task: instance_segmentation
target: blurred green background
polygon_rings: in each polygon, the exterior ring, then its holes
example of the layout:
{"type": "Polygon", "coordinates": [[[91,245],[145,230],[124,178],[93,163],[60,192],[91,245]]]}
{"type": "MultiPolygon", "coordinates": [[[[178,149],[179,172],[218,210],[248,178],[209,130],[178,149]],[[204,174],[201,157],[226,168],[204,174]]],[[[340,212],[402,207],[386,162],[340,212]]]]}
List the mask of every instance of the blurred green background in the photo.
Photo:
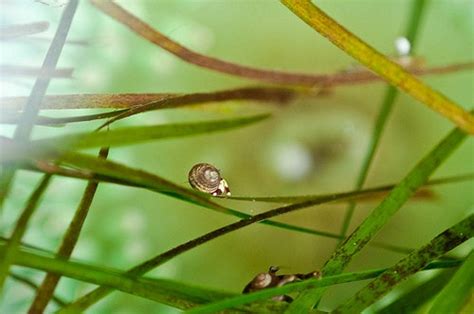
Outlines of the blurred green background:
{"type": "MultiPolygon", "coordinates": [[[[114,126],[202,120],[271,111],[274,117],[257,125],[226,132],[110,149],[110,159],[150,171],[185,186],[188,171],[196,162],[209,162],[220,168],[234,195],[290,195],[340,192],[352,189],[366,150],[372,126],[386,86],[380,83],[331,89],[327,95],[316,98],[302,98],[284,107],[245,102],[195,106],[187,109],[155,111],[121,121],[114,126]]],[[[255,67],[317,73],[332,73],[353,67],[355,62],[302,22],[277,1],[250,0],[142,1],[117,1],[136,15],[171,38],[198,52],[255,67]]],[[[58,66],[74,68],[73,79],[56,79],[49,85],[48,94],[90,93],[201,92],[260,84],[205,70],[186,63],[135,35],[126,28],[98,11],[86,1],[81,1],[67,39],[84,41],[80,45],[71,43],[65,46],[58,66]]],[[[101,183],[73,257],[81,261],[123,269],[209,231],[229,223],[236,219],[144,190],[101,183]]],[[[322,266],[337,244],[336,240],[291,232],[260,225],[254,225],[225,236],[184,254],[158,268],[152,275],[204,286],[239,292],[252,277],[272,265],[280,265],[285,273],[311,271],[322,266]]],[[[399,95],[365,186],[398,182],[452,127],[451,123],[405,95],[399,95]]],[[[468,182],[435,187],[436,199],[429,201],[409,201],[378,235],[378,240],[415,249],[474,209],[474,185],[468,182]]],[[[440,65],[474,60],[474,1],[430,0],[420,30],[416,54],[424,58],[427,65],[440,65]]],[[[383,53],[395,55],[394,40],[405,31],[412,0],[376,1],[323,0],[315,2],[330,15],[383,53]]],[[[40,66],[66,1],[1,1],[1,23],[8,24],[46,20],[52,24],[47,32],[21,40],[1,42],[1,64],[40,66]]],[[[81,197],[86,182],[56,177],[31,223],[25,242],[55,251],[81,197]]],[[[277,218],[282,221],[329,232],[339,233],[346,205],[342,204],[310,208],[277,218]]],[[[466,108],[473,103],[474,76],[472,70],[447,75],[423,77],[424,81],[466,108]]],[[[39,178],[37,174],[21,171],[18,175],[0,221],[0,232],[4,237],[9,235],[20,211],[39,178]]],[[[175,311],[141,299],[116,292],[91,309],[90,313],[130,313],[175,311]]],[[[436,177],[474,172],[474,144],[469,138],[436,173],[436,177]]],[[[355,258],[348,270],[360,270],[391,265],[403,256],[397,253],[368,247],[355,258]]],[[[0,313],[19,313],[25,311],[33,295],[31,290],[10,280],[0,305],[0,313]]],[[[35,79],[1,76],[1,96],[28,95],[35,79]]],[[[34,137],[38,138],[81,130],[92,131],[101,122],[87,122],[61,128],[35,127],[34,137]]],[[[330,308],[353,293],[362,283],[334,287],[323,300],[322,307],[330,308]]],[[[92,286],[62,278],[56,293],[68,299],[76,299],[92,286]]],[[[264,204],[221,201],[236,209],[255,214],[272,207],[264,204]]],[[[351,225],[352,231],[378,203],[359,204],[351,225]]],[[[45,111],[50,116],[76,115],[95,112],[91,110],[45,111]]],[[[2,124],[1,135],[11,135],[15,127],[2,124]]],[[[42,273],[16,268],[38,280],[42,273]]],[[[459,253],[468,252],[469,243],[460,248],[459,253]]]]}

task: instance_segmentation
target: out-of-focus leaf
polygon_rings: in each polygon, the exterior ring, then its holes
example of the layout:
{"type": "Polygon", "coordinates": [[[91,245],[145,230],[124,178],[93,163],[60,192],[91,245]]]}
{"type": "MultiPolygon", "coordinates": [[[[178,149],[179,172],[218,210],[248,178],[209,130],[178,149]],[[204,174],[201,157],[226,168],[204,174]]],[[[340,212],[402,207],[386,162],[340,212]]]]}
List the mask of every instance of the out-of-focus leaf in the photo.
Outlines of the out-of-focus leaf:
{"type": "Polygon", "coordinates": [[[474,116],[457,104],[439,92],[434,90],[409,73],[400,66],[389,59],[359,38],[330,17],[309,0],[281,0],[281,2],[306,23],[342,50],[378,74],[390,83],[424,104],[431,109],[450,120],[463,130],[474,135],[474,116]]]}
{"type": "MultiPolygon", "coordinates": [[[[378,269],[374,270],[371,270],[359,272],[354,272],[319,278],[320,279],[308,279],[303,281],[292,283],[279,287],[269,288],[258,291],[229,298],[199,307],[186,312],[195,314],[216,313],[223,310],[256,301],[261,300],[268,299],[274,296],[287,294],[292,292],[299,291],[309,288],[332,286],[338,284],[364,280],[376,277],[387,270],[385,269],[378,269]]],[[[425,269],[426,270],[436,268],[439,266],[458,265],[460,264],[452,261],[430,263],[425,269]]]]}
{"type": "Polygon", "coordinates": [[[185,123],[148,126],[131,127],[94,133],[86,132],[33,141],[32,145],[38,147],[52,147],[66,150],[99,147],[108,147],[128,145],[148,141],[166,138],[171,138],[203,134],[240,127],[261,121],[269,117],[267,113],[248,117],[209,121],[203,122],[185,123]]]}
{"type": "MultiPolygon", "coordinates": [[[[442,288],[450,279],[454,273],[454,270],[447,270],[437,274],[432,278],[407,291],[405,291],[392,302],[382,308],[376,308],[376,313],[381,314],[388,314],[411,313],[415,312],[420,307],[429,300],[442,289],[442,288]]],[[[389,293],[388,297],[390,297],[389,293]]]]}
{"type": "MultiPolygon", "coordinates": [[[[27,101],[20,120],[14,132],[13,137],[15,140],[23,142],[29,140],[39,111],[42,100],[46,92],[50,82],[50,77],[43,77],[39,76],[36,80],[27,101]]],[[[53,39],[44,59],[43,63],[41,67],[41,72],[47,73],[55,69],[63,48],[73,19],[78,5],[78,0],[70,0],[65,8],[63,12],[53,39]]],[[[0,208],[2,208],[5,200],[9,192],[16,170],[15,165],[3,166],[0,176],[0,208]]]]}
{"type": "MultiPolygon", "coordinates": [[[[14,264],[26,267],[40,270],[79,280],[85,282],[112,287],[123,292],[182,309],[186,309],[200,304],[232,296],[234,294],[194,286],[178,282],[165,279],[144,278],[136,279],[131,278],[119,270],[89,265],[72,261],[66,261],[59,258],[53,258],[30,252],[23,250],[19,250],[14,257],[14,264]]],[[[283,309],[286,305],[283,303],[270,302],[267,304],[262,304],[269,310],[283,309]]],[[[248,311],[252,311],[254,305],[241,307],[241,310],[248,311]]],[[[5,245],[0,243],[0,253],[5,252],[5,245]]],[[[258,308],[263,305],[257,304],[258,308]]]]}
{"type": "Polygon", "coordinates": [[[33,214],[37,208],[44,192],[48,186],[52,176],[49,174],[45,174],[36,188],[31,195],[14,228],[9,241],[6,246],[5,250],[0,255],[0,296],[2,293],[4,282],[9,273],[10,267],[16,253],[20,247],[22,238],[26,231],[30,220],[33,214]]]}
{"type": "MultiPolygon", "coordinates": [[[[70,223],[64,235],[59,248],[55,256],[65,260],[69,259],[76,245],[83,226],[88,214],[91,205],[97,190],[99,182],[90,180],[87,185],[80,202],[70,223]]],[[[60,276],[55,274],[47,273],[41,284],[36,291],[36,295],[28,311],[30,313],[43,313],[50,300],[53,298],[55,289],[60,279],[60,276]]],[[[100,149],[99,158],[106,159],[110,150],[107,146],[100,149]]]]}
{"type": "MultiPolygon", "coordinates": [[[[369,144],[358,173],[355,185],[355,189],[360,189],[363,187],[367,177],[377,149],[381,139],[389,117],[398,95],[397,89],[393,86],[389,85],[387,87],[374,124],[369,141],[369,144]]],[[[411,54],[413,54],[414,45],[416,44],[419,27],[422,17],[426,2],[425,0],[413,0],[407,29],[404,34],[411,45],[411,54]]],[[[346,210],[341,228],[341,235],[345,237],[349,228],[356,205],[354,202],[350,202],[346,210]]]]}
{"type": "MultiPolygon", "coordinates": [[[[38,290],[38,285],[28,278],[18,274],[10,272],[9,277],[16,281],[20,282],[34,290],[38,290]]],[[[61,298],[55,295],[53,295],[51,299],[53,301],[59,306],[61,306],[61,307],[66,305],[66,301],[65,301],[61,298]]]]}
{"type": "MultiPolygon", "coordinates": [[[[457,128],[452,131],[422,159],[390,193],[372,212],[359,226],[336,250],[324,266],[322,270],[323,275],[332,275],[341,273],[351,260],[377,233],[413,194],[419,188],[428,181],[430,176],[460,145],[467,136],[467,134],[457,128]]],[[[325,289],[315,289],[302,292],[289,308],[290,313],[301,313],[313,308],[323,295],[325,289]]]]}
{"type": "MultiPolygon", "coordinates": [[[[463,264],[457,271],[449,282],[438,295],[435,299],[429,312],[430,314],[459,313],[468,300],[474,296],[474,251],[473,249],[463,264]]],[[[472,236],[474,226],[473,224],[470,231],[472,236]]]]}
{"type": "Polygon", "coordinates": [[[38,21],[40,22],[35,22],[23,24],[4,25],[0,27],[0,40],[7,40],[29,35],[40,33],[48,30],[49,26],[49,22],[45,21],[38,21]]]}
{"type": "MultiPolygon", "coordinates": [[[[474,213],[455,225],[441,233],[426,245],[410,254],[385,271],[342,305],[332,312],[335,313],[359,312],[375,302],[382,296],[392,290],[395,286],[408,277],[422,269],[431,261],[453,249],[460,244],[468,240],[474,236],[474,213]]],[[[445,303],[444,311],[438,313],[452,312],[451,306],[458,308],[469,294],[469,288],[472,288],[473,278],[473,257],[471,260],[466,268],[462,273],[464,277],[457,282],[464,288],[469,287],[467,292],[462,292],[452,285],[445,296],[451,299],[445,303]],[[461,293],[462,296],[453,296],[452,293],[461,293]]]]}
{"type": "MultiPolygon", "coordinates": [[[[282,203],[287,204],[311,200],[321,199],[325,202],[345,202],[355,199],[359,201],[369,200],[369,201],[385,195],[389,191],[394,188],[396,184],[387,185],[361,190],[340,193],[336,193],[320,195],[281,196],[271,196],[267,197],[249,196],[231,196],[226,198],[228,199],[242,201],[259,202],[282,203]]],[[[450,183],[466,181],[474,179],[474,174],[467,174],[463,175],[442,178],[428,181],[424,186],[438,185],[439,184],[450,183]]],[[[428,192],[427,194],[426,190],[421,190],[420,197],[426,197],[429,199],[433,196],[428,192]]]]}

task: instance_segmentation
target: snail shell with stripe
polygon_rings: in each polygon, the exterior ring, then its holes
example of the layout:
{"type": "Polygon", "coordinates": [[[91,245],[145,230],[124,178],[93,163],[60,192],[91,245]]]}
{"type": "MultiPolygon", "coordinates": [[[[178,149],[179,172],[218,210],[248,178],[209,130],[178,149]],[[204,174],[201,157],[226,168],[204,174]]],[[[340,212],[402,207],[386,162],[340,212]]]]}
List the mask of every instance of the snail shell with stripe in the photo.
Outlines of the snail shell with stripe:
{"type": "Polygon", "coordinates": [[[230,196],[231,194],[227,182],[222,178],[218,169],[212,165],[207,163],[200,163],[193,166],[188,175],[188,180],[191,186],[195,189],[202,192],[210,194],[214,196],[230,196]]]}
{"type": "MultiPolygon", "coordinates": [[[[293,282],[304,280],[312,278],[320,278],[321,276],[320,271],[314,271],[307,274],[297,274],[277,275],[278,270],[279,272],[279,267],[275,266],[271,266],[267,272],[261,273],[256,276],[247,284],[243,290],[243,293],[248,293],[261,290],[268,288],[275,287],[280,287],[293,282]]],[[[272,297],[272,300],[279,301],[292,302],[293,299],[287,295],[280,295],[272,297]]]]}

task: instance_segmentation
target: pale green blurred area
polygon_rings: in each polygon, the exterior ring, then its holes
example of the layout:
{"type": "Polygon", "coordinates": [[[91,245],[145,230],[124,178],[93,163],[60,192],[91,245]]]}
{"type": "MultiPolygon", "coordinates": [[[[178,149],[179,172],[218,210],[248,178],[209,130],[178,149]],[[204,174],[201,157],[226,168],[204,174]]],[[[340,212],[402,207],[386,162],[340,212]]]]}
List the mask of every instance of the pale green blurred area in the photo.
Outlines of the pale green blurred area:
{"type": "MultiPolygon", "coordinates": [[[[147,113],[118,123],[112,127],[231,117],[265,111],[274,113],[271,119],[254,126],[220,133],[111,149],[110,159],[155,173],[185,186],[188,169],[197,162],[209,162],[218,166],[229,183],[234,195],[287,195],[340,192],[353,188],[367,146],[372,126],[385,90],[383,83],[332,89],[326,97],[298,100],[284,108],[248,102],[229,103],[147,113]]],[[[262,68],[321,73],[330,73],[354,67],[355,62],[302,22],[277,1],[250,0],[244,1],[128,1],[118,2],[154,27],[193,50],[226,60],[262,68]]],[[[193,92],[215,90],[260,84],[189,65],[137,36],[123,26],[96,10],[86,1],[81,1],[68,38],[86,41],[85,45],[66,44],[58,66],[74,68],[74,80],[52,80],[48,93],[193,92]]],[[[202,234],[234,221],[231,217],[144,190],[101,184],[73,257],[88,263],[124,269],[202,234]]],[[[265,270],[271,265],[280,265],[284,272],[307,272],[322,267],[338,243],[334,240],[258,225],[252,225],[188,252],[159,267],[150,274],[202,286],[237,292],[257,273],[265,270]]],[[[451,123],[407,96],[400,94],[365,186],[397,182],[453,127],[451,123]]],[[[434,188],[438,198],[430,201],[409,201],[378,234],[377,240],[412,248],[418,247],[472,211],[474,200],[473,183],[459,183],[434,188]]],[[[428,65],[440,65],[473,60],[474,1],[430,0],[420,31],[416,54],[423,57],[428,65]]],[[[330,15],[383,53],[394,55],[393,42],[406,28],[411,1],[347,1],[325,0],[316,2],[330,15]]],[[[33,220],[24,241],[55,251],[79,201],[86,183],[74,179],[55,178],[33,220]]],[[[51,23],[50,31],[33,37],[52,38],[63,7],[25,1],[2,1],[1,22],[7,24],[46,20],[51,23]]],[[[310,208],[277,218],[282,221],[328,232],[339,233],[346,205],[329,205],[310,208]]],[[[439,76],[423,77],[424,81],[466,108],[472,106],[474,77],[472,71],[439,76]]],[[[24,39],[17,42],[1,42],[1,64],[40,65],[48,46],[48,40],[24,39]]],[[[8,236],[19,213],[39,178],[37,174],[19,172],[0,222],[1,235],[8,236]]],[[[169,308],[120,293],[116,293],[91,309],[89,313],[119,313],[166,312],[169,308]]],[[[436,177],[474,172],[474,144],[469,138],[436,173],[436,177]]],[[[354,260],[348,271],[388,266],[403,257],[399,254],[367,246],[354,260]]],[[[31,290],[10,280],[0,306],[0,313],[23,313],[33,295],[31,290]]],[[[1,95],[28,95],[34,80],[17,77],[1,81],[1,95]]],[[[332,288],[320,306],[330,309],[366,283],[359,283],[332,288]]],[[[92,287],[72,280],[62,279],[56,293],[69,300],[79,297],[92,287]]],[[[69,125],[63,128],[35,127],[34,138],[82,130],[94,130],[98,122],[69,125]]],[[[227,205],[253,215],[271,207],[264,204],[221,201],[227,205]]],[[[358,205],[351,226],[352,231],[378,203],[358,205]]],[[[80,115],[93,111],[44,111],[49,116],[80,115]]],[[[2,135],[11,135],[14,127],[1,125],[2,135]]],[[[470,250],[467,244],[456,251],[461,255],[470,250]]],[[[43,274],[27,271],[39,281],[43,274]]]]}

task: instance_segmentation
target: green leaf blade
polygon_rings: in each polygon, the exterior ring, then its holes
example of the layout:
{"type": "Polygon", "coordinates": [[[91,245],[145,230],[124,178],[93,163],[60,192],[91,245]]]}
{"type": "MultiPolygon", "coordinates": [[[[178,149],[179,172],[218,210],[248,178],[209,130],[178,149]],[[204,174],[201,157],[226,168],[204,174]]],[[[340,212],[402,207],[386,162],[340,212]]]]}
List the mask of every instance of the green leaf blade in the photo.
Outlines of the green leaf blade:
{"type": "Polygon", "coordinates": [[[444,95],[428,86],[406,71],[401,66],[390,60],[382,54],[349,31],[308,0],[280,0],[284,5],[288,7],[291,11],[319,33],[327,38],[335,45],[349,55],[378,74],[391,84],[396,86],[434,111],[449,119],[459,127],[470,134],[474,134],[474,116],[470,113],[444,95]]]}
{"type": "MultiPolygon", "coordinates": [[[[410,254],[391,267],[366,286],[360,290],[346,302],[334,311],[335,314],[353,312],[360,312],[390,291],[400,282],[425,267],[429,262],[453,249],[458,245],[468,240],[474,236],[474,213],[452,227],[446,230],[420,249],[410,254]]],[[[473,276],[473,264],[474,258],[471,258],[465,269],[460,273],[464,276],[464,271],[466,271],[468,278],[473,276]]],[[[452,292],[447,292],[446,296],[452,300],[454,304],[459,305],[458,300],[462,300],[469,292],[468,288],[467,294],[461,293],[461,298],[456,297],[452,298],[452,292]]],[[[443,313],[453,312],[450,302],[446,302],[447,308],[443,313]]],[[[466,286],[464,281],[465,277],[459,280],[462,281],[461,288],[466,286]]],[[[459,287],[453,287],[454,293],[459,293],[459,287]]],[[[472,279],[467,285],[472,287],[472,279]]]]}
{"type": "MultiPolygon", "coordinates": [[[[326,263],[322,270],[323,275],[331,275],[340,273],[349,263],[354,255],[358,253],[390,219],[401,207],[416,190],[427,181],[429,177],[451,154],[463,141],[468,135],[459,129],[454,129],[428,154],[423,158],[374,210],[363,222],[337,249],[326,263]]],[[[299,313],[310,310],[320,299],[324,293],[324,289],[316,289],[303,292],[289,307],[288,313],[299,313]]]]}
{"type": "Polygon", "coordinates": [[[431,314],[438,314],[452,312],[460,312],[464,305],[471,296],[472,298],[474,291],[474,250],[472,250],[467,259],[454,275],[450,281],[437,296],[429,312],[431,314]]]}
{"type": "Polygon", "coordinates": [[[269,114],[261,114],[253,116],[240,118],[218,120],[207,122],[181,123],[152,126],[144,126],[123,128],[104,132],[86,133],[81,133],[33,141],[33,145],[37,147],[55,147],[63,150],[68,149],[83,149],[85,148],[122,146],[154,140],[204,134],[241,127],[262,121],[270,116],[269,114]]]}

